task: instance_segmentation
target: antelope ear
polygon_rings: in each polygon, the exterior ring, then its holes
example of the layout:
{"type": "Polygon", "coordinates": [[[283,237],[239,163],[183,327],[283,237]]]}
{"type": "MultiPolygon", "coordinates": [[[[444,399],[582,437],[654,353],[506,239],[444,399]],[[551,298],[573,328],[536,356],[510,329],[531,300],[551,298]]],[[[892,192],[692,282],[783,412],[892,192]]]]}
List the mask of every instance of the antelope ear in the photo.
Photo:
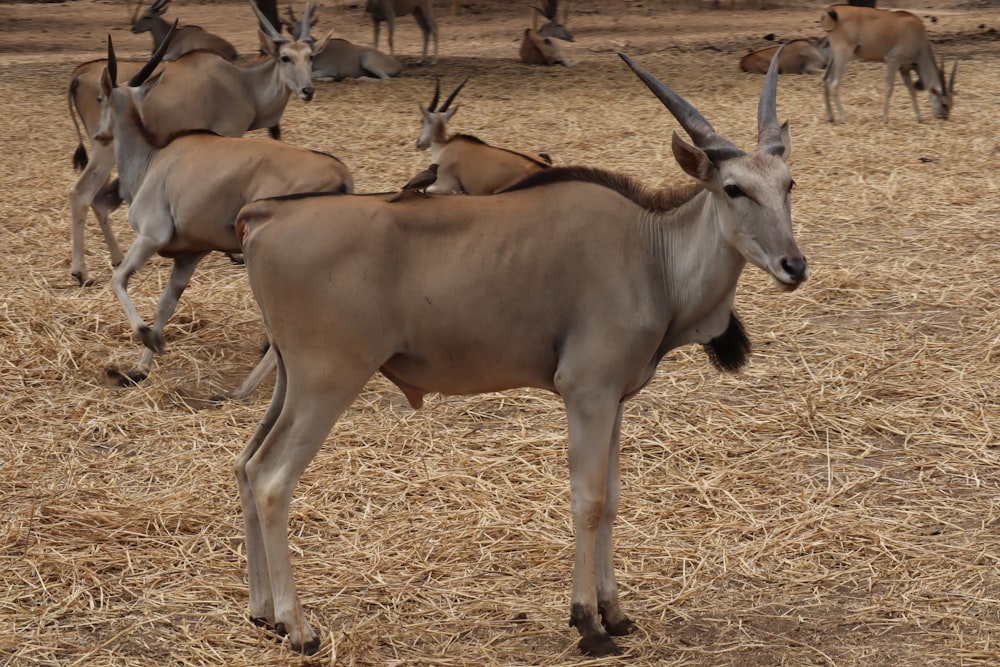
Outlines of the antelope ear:
{"type": "Polygon", "coordinates": [[[145,100],[146,96],[158,85],[162,78],[163,72],[161,71],[148,79],[142,83],[139,89],[139,98],[140,102],[145,100]]]}
{"type": "Polygon", "coordinates": [[[100,79],[100,84],[102,95],[107,98],[110,95],[114,85],[111,80],[111,76],[106,66],[102,71],[100,79]]]}
{"type": "Polygon", "coordinates": [[[781,138],[784,151],[781,158],[785,161],[789,159],[792,151],[792,147],[790,135],[790,129],[789,120],[787,120],[781,125],[780,130],[781,138]]]}
{"type": "Polygon", "coordinates": [[[672,151],[677,162],[685,173],[703,182],[711,180],[717,174],[717,168],[705,152],[700,149],[685,142],[675,129],[672,135],[672,151]]]}
{"type": "Polygon", "coordinates": [[[327,46],[334,32],[334,29],[331,29],[329,33],[318,42],[320,43],[312,45],[312,53],[314,57],[320,55],[327,46]]]}
{"type": "Polygon", "coordinates": [[[458,110],[460,107],[460,103],[455,103],[454,106],[445,113],[445,119],[448,123],[458,110]]]}
{"type": "Polygon", "coordinates": [[[264,31],[259,28],[258,27],[257,32],[260,45],[262,51],[273,58],[277,56],[278,50],[278,46],[272,38],[267,35],[264,31]]]}

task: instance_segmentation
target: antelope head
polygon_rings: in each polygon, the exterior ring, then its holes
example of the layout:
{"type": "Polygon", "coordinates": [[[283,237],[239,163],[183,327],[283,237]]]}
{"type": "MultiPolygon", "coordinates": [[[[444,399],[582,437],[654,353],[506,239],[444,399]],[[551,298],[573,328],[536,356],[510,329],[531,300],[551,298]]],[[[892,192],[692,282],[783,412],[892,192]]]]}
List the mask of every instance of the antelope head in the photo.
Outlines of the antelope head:
{"type": "Polygon", "coordinates": [[[161,20],[161,18],[169,4],[170,0],[155,0],[143,14],[139,13],[142,7],[142,0],[138,1],[131,17],[131,32],[135,34],[151,31],[155,23],[161,20]]]}
{"type": "Polygon", "coordinates": [[[308,0],[306,3],[298,36],[291,39],[285,38],[262,13],[253,0],[250,1],[259,22],[258,34],[261,50],[277,62],[279,77],[286,87],[304,101],[311,101],[315,93],[312,78],[312,63],[314,56],[319,54],[326,46],[327,40],[323,40],[318,46],[310,35],[311,19],[311,10],[308,0]]]}
{"type": "Polygon", "coordinates": [[[948,80],[945,79],[945,64],[942,59],[940,65],[935,66],[938,80],[929,88],[929,95],[930,103],[933,115],[938,119],[945,120],[949,118],[954,99],[954,88],[957,69],[957,60],[954,64],[948,80]]]}
{"type": "Polygon", "coordinates": [[[672,151],[677,162],[686,173],[699,181],[712,196],[712,216],[718,220],[720,231],[727,243],[748,261],[770,274],[780,289],[791,292],[809,276],[807,262],[795,243],[792,229],[790,195],[793,181],[786,162],[791,150],[788,121],[779,126],[776,109],[776,86],[781,46],[772,59],[758,105],[758,144],[752,153],[746,153],[716,131],[694,107],[623,54],[619,54],[646,85],[663,103],[692,139],[694,145],[687,143],[675,129],[672,136],[672,151]]]}
{"type": "Polygon", "coordinates": [[[114,137],[114,122],[116,117],[121,117],[135,109],[136,104],[141,102],[159,81],[159,75],[150,78],[161,62],[173,39],[177,26],[176,19],[164,40],[143,67],[123,86],[119,86],[117,80],[117,60],[110,33],[108,37],[108,53],[107,64],[102,73],[100,83],[101,93],[98,99],[100,106],[100,116],[95,132],[95,140],[105,145],[110,144],[114,137]]]}
{"type": "Polygon", "coordinates": [[[456,104],[450,111],[449,107],[468,80],[467,78],[456,87],[439,108],[437,106],[440,95],[440,79],[436,80],[434,94],[430,104],[427,108],[418,103],[422,118],[421,130],[417,142],[417,150],[426,150],[433,143],[441,143],[445,141],[447,124],[457,111],[460,105],[456,104]]]}

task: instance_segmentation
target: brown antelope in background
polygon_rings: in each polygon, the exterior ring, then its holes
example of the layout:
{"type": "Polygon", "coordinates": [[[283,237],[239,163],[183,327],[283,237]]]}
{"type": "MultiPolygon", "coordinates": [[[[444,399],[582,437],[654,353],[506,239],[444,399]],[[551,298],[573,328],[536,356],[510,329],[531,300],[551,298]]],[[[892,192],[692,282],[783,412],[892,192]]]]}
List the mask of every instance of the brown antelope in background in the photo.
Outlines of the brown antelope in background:
{"type": "MultiPolygon", "coordinates": [[[[123,386],[140,381],[149,374],[154,352],[163,353],[165,345],[162,332],[199,262],[211,251],[240,253],[240,243],[234,232],[237,211],[246,203],[257,198],[301,192],[351,192],[354,184],[349,170],[333,156],[284,144],[275,140],[225,137],[204,130],[168,135],[146,118],[144,104],[165,77],[149,78],[161,55],[160,51],[123,87],[117,86],[117,65],[109,36],[109,58],[101,79],[101,113],[94,139],[109,146],[113,140],[122,196],[129,202],[129,221],[137,236],[113,275],[112,284],[135,334],[146,346],[137,365],[128,372],[108,371],[111,378],[123,386]],[[130,300],[126,289],[131,275],[156,253],[173,259],[173,271],[157,306],[154,326],[147,326],[130,300]],[[154,143],[149,138],[166,136],[166,140],[154,143]]],[[[266,355],[261,364],[273,363],[266,355]]]]}
{"type": "Polygon", "coordinates": [[[450,106],[467,80],[459,84],[438,109],[440,82],[436,82],[434,95],[428,109],[418,104],[422,117],[421,129],[416,145],[418,150],[431,149],[431,163],[438,165],[437,181],[426,190],[431,193],[487,195],[501,191],[527,176],[550,166],[550,161],[543,156],[492,146],[473,136],[462,134],[448,134],[447,125],[459,108],[458,103],[449,110],[450,106]]]}
{"type": "Polygon", "coordinates": [[[454,396],[530,386],[555,392],[564,400],[568,418],[571,503],[576,535],[570,622],[581,634],[580,649],[592,656],[619,654],[613,636],[635,633],[638,627],[621,609],[613,565],[612,528],[619,502],[619,448],[624,403],[650,382],[663,355],[681,345],[702,344],[717,367],[734,372],[746,362],[751,345],[732,308],[739,278],[748,262],[769,273],[780,290],[793,291],[808,277],[808,266],[794,239],[791,216],[788,126],[778,124],[776,108],[777,58],[768,73],[759,102],[757,147],[748,154],[720,135],[692,105],[623,55],[624,59],[690,135],[693,146],[674,131],[671,148],[678,165],[697,183],[654,191],[624,175],[583,167],[555,168],[537,173],[502,194],[486,197],[410,197],[389,204],[383,196],[310,196],[257,200],[241,209],[237,222],[252,290],[262,310],[279,369],[271,404],[235,466],[245,522],[251,619],[287,637],[292,650],[314,653],[321,639],[307,622],[296,591],[287,536],[290,503],[297,480],[323,444],[332,426],[378,371],[398,386],[415,409],[431,391],[454,396]]]}
{"type": "Polygon", "coordinates": [[[519,51],[520,62],[531,65],[550,65],[561,64],[567,67],[570,63],[565,58],[563,48],[555,39],[574,41],[573,37],[559,21],[558,16],[558,0],[544,0],[542,8],[531,7],[532,26],[524,31],[519,51]],[[537,20],[538,14],[544,15],[548,21],[538,29],[537,20]]]}
{"type": "MultiPolygon", "coordinates": [[[[171,48],[163,57],[163,61],[172,61],[187,53],[197,50],[205,50],[215,53],[229,61],[234,62],[238,59],[237,49],[224,38],[209,32],[196,25],[185,25],[176,28],[171,48]]],[[[131,31],[135,34],[150,32],[153,39],[153,51],[155,52],[171,29],[171,25],[162,17],[171,0],[155,0],[140,16],[139,11],[142,7],[142,0],[138,0],[131,21],[131,31]]]]}
{"type": "Polygon", "coordinates": [[[848,63],[854,54],[863,60],[884,62],[887,66],[884,91],[883,120],[888,123],[889,103],[896,71],[900,75],[909,92],[918,123],[923,121],[916,95],[916,86],[928,90],[932,113],[938,119],[948,119],[953,102],[957,61],[951,72],[950,81],[945,81],[943,62],[940,67],[934,59],[924,24],[919,17],[904,11],[892,11],[845,5],[832,5],[821,15],[821,26],[827,33],[831,50],[830,62],[824,75],[824,98],[828,122],[835,122],[831,99],[835,103],[840,122],[847,122],[839,94],[840,81],[848,63]],[[910,73],[914,68],[918,74],[918,82],[915,86],[910,73]]]}
{"type": "MultiPolygon", "coordinates": [[[[779,64],[779,74],[791,73],[798,74],[819,74],[825,70],[829,57],[830,50],[829,41],[825,39],[818,44],[808,39],[794,39],[784,43],[779,64]]],[[[744,56],[740,61],[740,69],[745,72],[765,74],[776,52],[782,45],[775,45],[756,50],[744,56]]]]}
{"type": "Polygon", "coordinates": [[[427,58],[429,37],[433,36],[434,42],[434,54],[430,64],[436,64],[438,60],[438,28],[435,20],[432,0],[367,0],[365,7],[365,12],[371,15],[374,33],[373,48],[377,50],[378,45],[381,22],[386,22],[388,27],[388,36],[390,55],[394,55],[394,29],[396,17],[412,14],[421,30],[423,37],[423,45],[422,54],[418,63],[423,64],[427,58]]]}
{"type": "MultiPolygon", "coordinates": [[[[259,62],[238,66],[208,52],[193,52],[165,65],[161,83],[143,106],[151,126],[164,133],[158,141],[180,130],[205,129],[228,136],[240,136],[249,130],[267,128],[276,139],[280,135],[279,122],[291,94],[310,102],[315,92],[311,77],[311,62],[314,53],[322,53],[323,44],[315,45],[307,27],[297,40],[286,39],[271,26],[251,1],[263,29],[257,32],[265,55],[259,62]]],[[[99,114],[100,76],[106,65],[105,59],[79,65],[73,72],[68,89],[68,104],[78,137],[78,146],[74,156],[74,166],[82,172],[69,193],[72,222],[72,256],[71,273],[82,287],[92,284],[86,266],[84,233],[88,207],[93,209],[107,242],[113,266],[120,263],[122,255],[108,223],[108,215],[116,206],[113,195],[107,197],[106,184],[115,165],[113,147],[93,140],[99,114]],[[88,160],[76,114],[79,116],[94,153],[88,160]]],[[[128,63],[127,71],[139,70],[140,65],[128,63]]]]}
{"type": "MultiPolygon", "coordinates": [[[[368,77],[386,79],[398,76],[403,67],[394,57],[369,47],[359,46],[344,39],[332,38],[332,30],[325,39],[325,45],[322,51],[314,58],[312,67],[314,79],[326,81],[368,77]]],[[[299,34],[301,23],[290,6],[285,9],[289,20],[282,22],[290,34],[299,34]]],[[[315,27],[316,10],[313,14],[312,28],[315,27]]]]}

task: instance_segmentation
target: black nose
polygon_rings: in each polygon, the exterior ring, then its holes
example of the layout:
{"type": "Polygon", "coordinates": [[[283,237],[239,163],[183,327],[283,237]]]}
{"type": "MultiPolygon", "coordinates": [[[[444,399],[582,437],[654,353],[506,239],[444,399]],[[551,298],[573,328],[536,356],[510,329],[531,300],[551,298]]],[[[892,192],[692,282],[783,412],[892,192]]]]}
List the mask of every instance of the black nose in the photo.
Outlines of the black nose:
{"type": "Polygon", "coordinates": [[[794,281],[799,282],[806,280],[808,269],[808,265],[805,257],[799,255],[798,257],[784,258],[781,262],[781,267],[794,281]]]}
{"type": "Polygon", "coordinates": [[[313,99],[315,89],[312,87],[307,87],[302,89],[301,94],[305,100],[309,100],[313,99]]]}

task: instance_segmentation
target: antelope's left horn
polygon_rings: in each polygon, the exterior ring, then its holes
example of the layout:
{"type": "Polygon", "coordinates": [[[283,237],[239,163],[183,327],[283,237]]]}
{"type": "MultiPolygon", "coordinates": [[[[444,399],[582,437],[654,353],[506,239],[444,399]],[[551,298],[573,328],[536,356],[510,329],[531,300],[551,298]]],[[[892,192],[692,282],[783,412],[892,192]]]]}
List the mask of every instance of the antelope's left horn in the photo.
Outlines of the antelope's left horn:
{"type": "Polygon", "coordinates": [[[457,95],[468,81],[468,77],[466,77],[453,91],[445,101],[439,110],[441,112],[445,112],[448,108],[457,95]]]}
{"type": "Polygon", "coordinates": [[[780,127],[777,116],[776,103],[776,91],[780,57],[785,46],[781,45],[777,50],[772,58],[765,80],[758,106],[758,149],[771,154],[780,155],[785,151],[782,143],[780,127]]]}
{"type": "Polygon", "coordinates": [[[311,11],[312,11],[309,0],[306,0],[305,8],[303,14],[298,41],[306,42],[312,39],[310,35],[311,23],[311,11]]]}
{"type": "Polygon", "coordinates": [[[432,112],[436,111],[436,107],[438,103],[440,95],[440,77],[436,77],[435,82],[435,88],[433,96],[430,104],[427,111],[432,112]]]}
{"type": "Polygon", "coordinates": [[[745,153],[716,131],[708,121],[693,106],[674,91],[636,63],[626,54],[619,52],[618,54],[622,59],[671,113],[689,135],[697,147],[701,148],[714,162],[745,155],[745,153]]]}
{"type": "Polygon", "coordinates": [[[109,33],[107,39],[108,54],[107,59],[107,70],[108,70],[111,82],[113,88],[117,86],[117,62],[111,36],[109,33]]]}

